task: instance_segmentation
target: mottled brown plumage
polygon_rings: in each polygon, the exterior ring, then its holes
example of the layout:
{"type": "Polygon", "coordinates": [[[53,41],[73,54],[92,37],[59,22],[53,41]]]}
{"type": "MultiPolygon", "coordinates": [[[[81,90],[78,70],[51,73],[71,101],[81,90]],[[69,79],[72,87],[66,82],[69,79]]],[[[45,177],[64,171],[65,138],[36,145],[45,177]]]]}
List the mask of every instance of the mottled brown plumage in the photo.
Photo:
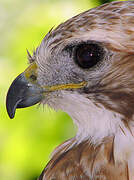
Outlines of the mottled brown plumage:
{"type": "Polygon", "coordinates": [[[44,104],[47,104],[56,110],[61,109],[69,114],[78,128],[76,136],[57,147],[53,153],[52,158],[40,176],[38,180],[134,180],[134,1],[125,1],[115,2],[117,1],[100,6],[80,14],[59,25],[57,28],[53,29],[47,34],[38,48],[32,57],[29,55],[31,65],[27,70],[15,79],[9,90],[7,97],[7,110],[10,117],[13,118],[15,113],[15,109],[32,105],[40,101],[44,104]]]}
{"type": "Polygon", "coordinates": [[[104,140],[104,142],[97,146],[95,146],[91,144],[87,141],[83,142],[78,145],[74,145],[71,149],[67,150],[66,151],[66,146],[61,150],[55,154],[42,173],[42,174],[39,179],[39,180],[46,179],[57,179],[55,180],[61,179],[70,180],[74,179],[79,180],[93,180],[91,179],[103,180],[107,179],[108,180],[129,180],[128,168],[127,163],[121,164],[123,163],[115,163],[114,159],[113,150],[113,143],[114,139],[112,138],[108,138],[104,140]]]}

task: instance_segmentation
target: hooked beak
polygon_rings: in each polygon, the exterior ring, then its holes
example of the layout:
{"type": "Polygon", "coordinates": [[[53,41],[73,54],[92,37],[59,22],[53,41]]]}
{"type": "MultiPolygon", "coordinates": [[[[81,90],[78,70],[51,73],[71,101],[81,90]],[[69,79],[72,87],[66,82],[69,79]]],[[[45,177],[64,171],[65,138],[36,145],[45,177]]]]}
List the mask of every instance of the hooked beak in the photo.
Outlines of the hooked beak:
{"type": "Polygon", "coordinates": [[[37,66],[35,62],[34,62],[22,73],[14,80],[9,89],[7,94],[6,101],[6,106],[8,114],[11,119],[14,118],[16,109],[18,108],[22,108],[27,107],[34,105],[38,103],[43,99],[45,94],[54,91],[68,89],[76,89],[84,87],[87,83],[86,82],[82,82],[77,84],[70,83],[72,84],[64,84],[49,86],[40,86],[37,81],[37,66]]]}
{"type": "Polygon", "coordinates": [[[31,82],[36,80],[35,69],[35,64],[32,64],[26,71],[22,73],[14,80],[9,89],[7,95],[6,102],[6,106],[8,114],[10,118],[14,118],[15,114],[16,108],[22,108],[31,106],[40,102],[43,97],[43,89],[35,82],[31,82]],[[31,68],[35,70],[31,72],[28,71],[32,69],[31,68]],[[35,78],[30,80],[30,77],[33,78],[33,77],[35,78]]]}

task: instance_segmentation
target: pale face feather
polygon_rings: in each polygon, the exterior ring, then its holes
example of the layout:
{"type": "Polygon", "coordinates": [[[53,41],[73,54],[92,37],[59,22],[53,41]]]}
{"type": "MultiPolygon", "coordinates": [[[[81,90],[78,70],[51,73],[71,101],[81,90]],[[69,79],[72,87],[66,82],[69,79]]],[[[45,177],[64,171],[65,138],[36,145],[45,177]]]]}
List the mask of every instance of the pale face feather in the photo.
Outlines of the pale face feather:
{"type": "MultiPolygon", "coordinates": [[[[81,95],[77,93],[71,93],[68,91],[63,91],[58,93],[58,95],[54,95],[48,98],[48,100],[43,102],[48,104],[48,105],[56,110],[62,110],[70,115],[78,129],[76,136],[76,140],[73,144],[78,144],[82,142],[82,141],[89,140],[89,142],[94,144],[96,146],[102,143],[103,139],[107,137],[114,137],[114,151],[115,161],[129,161],[133,155],[134,153],[133,149],[134,145],[134,140],[133,135],[129,129],[125,126],[122,120],[122,116],[119,114],[108,110],[104,107],[101,105],[95,105],[94,99],[90,99],[85,96],[81,95]]],[[[132,124],[129,128],[133,128],[132,124]]],[[[69,147],[70,148],[73,146],[69,147]]]]}
{"type": "Polygon", "coordinates": [[[78,143],[87,139],[91,140],[94,144],[99,143],[103,140],[104,137],[111,136],[115,135],[119,130],[120,132],[120,125],[122,128],[121,116],[120,114],[113,112],[110,111],[105,108],[101,105],[95,105],[95,103],[93,99],[89,99],[85,96],[78,93],[67,91],[61,91],[57,97],[52,98],[52,97],[47,100],[47,104],[56,110],[62,110],[70,115],[78,129],[77,135],[76,136],[78,143]]]}

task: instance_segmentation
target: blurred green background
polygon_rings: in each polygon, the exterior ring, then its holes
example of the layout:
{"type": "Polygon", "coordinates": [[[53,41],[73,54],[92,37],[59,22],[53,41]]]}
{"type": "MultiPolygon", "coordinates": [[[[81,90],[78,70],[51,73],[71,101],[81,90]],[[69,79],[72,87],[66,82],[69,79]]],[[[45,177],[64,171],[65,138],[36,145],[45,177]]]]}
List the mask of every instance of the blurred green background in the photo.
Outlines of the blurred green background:
{"type": "Polygon", "coordinates": [[[109,1],[101,0],[50,0],[0,0],[0,180],[36,180],[48,161],[49,161],[50,155],[54,148],[65,140],[75,135],[75,129],[70,117],[63,112],[55,112],[49,108],[44,108],[37,105],[29,108],[17,110],[16,117],[12,120],[10,120],[6,112],[5,105],[6,94],[9,86],[15,77],[23,71],[28,65],[26,49],[27,49],[31,52],[38,46],[45,35],[52,27],[57,25],[71,17],[83,11],[109,1]]]}

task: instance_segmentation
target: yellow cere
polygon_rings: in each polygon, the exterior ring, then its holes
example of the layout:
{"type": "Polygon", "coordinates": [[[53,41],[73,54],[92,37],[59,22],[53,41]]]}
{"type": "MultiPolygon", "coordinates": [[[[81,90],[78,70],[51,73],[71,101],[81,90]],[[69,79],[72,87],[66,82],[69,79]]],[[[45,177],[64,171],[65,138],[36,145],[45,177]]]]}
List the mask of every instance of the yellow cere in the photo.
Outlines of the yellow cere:
{"type": "Polygon", "coordinates": [[[32,76],[30,75],[33,75],[37,77],[37,64],[34,62],[29,65],[29,66],[24,72],[25,77],[28,79],[32,76]]]}

